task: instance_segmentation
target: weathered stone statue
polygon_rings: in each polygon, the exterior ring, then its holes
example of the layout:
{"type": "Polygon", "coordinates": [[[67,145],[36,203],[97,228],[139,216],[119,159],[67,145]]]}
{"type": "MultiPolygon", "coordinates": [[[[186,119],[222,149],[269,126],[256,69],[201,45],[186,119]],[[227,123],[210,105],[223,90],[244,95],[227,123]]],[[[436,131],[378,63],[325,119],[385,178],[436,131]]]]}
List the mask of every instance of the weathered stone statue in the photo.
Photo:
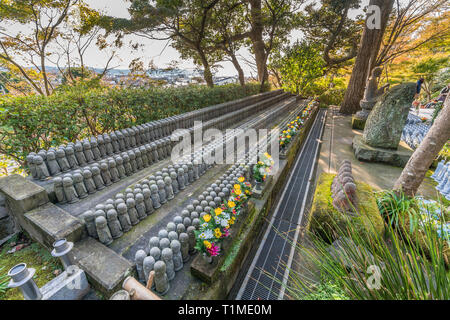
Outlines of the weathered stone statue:
{"type": "Polygon", "coordinates": [[[150,250],[150,256],[152,256],[155,260],[156,261],[160,260],[161,255],[161,251],[159,247],[152,247],[150,250]]]}
{"type": "Polygon", "coordinates": [[[92,178],[95,184],[97,190],[101,190],[105,188],[105,185],[103,181],[102,177],[100,173],[100,168],[97,166],[93,166],[91,169],[92,174],[92,178]]]}
{"type": "Polygon", "coordinates": [[[367,120],[363,136],[364,142],[370,146],[391,149],[397,149],[401,136],[402,131],[405,125],[411,105],[413,101],[416,90],[416,83],[405,83],[397,86],[390,90],[378,101],[367,120]]]}
{"type": "Polygon", "coordinates": [[[85,166],[87,163],[85,156],[83,152],[83,147],[81,143],[82,142],[77,141],[74,147],[75,153],[76,158],[79,166],[85,166]]]}
{"type": "Polygon", "coordinates": [[[139,223],[139,218],[135,205],[135,200],[132,198],[128,198],[126,201],[127,208],[128,210],[128,214],[132,225],[135,225],[139,223]]]}
{"type": "Polygon", "coordinates": [[[76,172],[73,175],[73,180],[74,186],[79,198],[82,199],[87,197],[88,195],[86,187],[83,180],[83,176],[80,173],[76,172]]]}
{"type": "Polygon", "coordinates": [[[65,195],[67,202],[71,204],[79,201],[78,195],[73,185],[73,181],[72,178],[68,177],[64,177],[63,182],[63,187],[65,195]]]}
{"type": "Polygon", "coordinates": [[[167,236],[167,238],[161,238],[159,244],[159,248],[162,250],[166,248],[169,248],[170,246],[170,240],[167,236]]]}
{"type": "Polygon", "coordinates": [[[179,190],[184,190],[185,188],[185,177],[184,173],[185,173],[183,168],[179,168],[178,171],[178,179],[177,177],[178,182],[179,190]]]}
{"type": "Polygon", "coordinates": [[[47,167],[43,160],[41,156],[37,155],[38,156],[33,156],[34,160],[33,160],[36,167],[36,173],[37,179],[42,180],[46,180],[50,175],[48,171],[47,167]]]}
{"type": "Polygon", "coordinates": [[[123,158],[120,156],[118,156],[115,158],[116,162],[116,166],[118,171],[119,177],[119,179],[123,179],[126,178],[127,175],[126,174],[125,168],[123,164],[123,158]]]}
{"type": "Polygon", "coordinates": [[[87,163],[90,164],[94,162],[94,157],[91,148],[90,142],[88,141],[84,141],[82,145],[83,145],[83,150],[87,163]]]}
{"type": "Polygon", "coordinates": [[[98,236],[95,221],[96,216],[95,215],[90,209],[82,214],[82,217],[86,225],[87,230],[90,237],[97,238],[98,238],[98,236]]]}
{"type": "Polygon", "coordinates": [[[107,155],[111,156],[112,155],[114,154],[114,150],[112,145],[111,138],[108,134],[104,134],[103,136],[105,144],[106,151],[107,155]]]}
{"type": "Polygon", "coordinates": [[[142,156],[141,152],[139,148],[135,148],[134,151],[136,157],[137,169],[138,170],[140,170],[144,168],[142,157],[142,156]]]}
{"type": "Polygon", "coordinates": [[[165,262],[166,266],[166,271],[168,280],[170,281],[174,279],[175,275],[174,265],[173,260],[173,254],[172,249],[168,248],[164,248],[161,253],[161,259],[165,262]]]}
{"type": "Polygon", "coordinates": [[[168,239],[171,241],[174,240],[178,240],[178,233],[175,231],[169,231],[168,235],[168,239]]]}
{"type": "Polygon", "coordinates": [[[108,165],[111,177],[111,181],[114,183],[119,181],[120,180],[119,171],[118,171],[116,162],[114,159],[110,159],[108,162],[108,165]]]}
{"type": "Polygon", "coordinates": [[[153,183],[150,187],[151,193],[151,197],[154,209],[157,209],[161,207],[159,194],[158,190],[158,186],[154,184],[153,183]]]}
{"type": "Polygon", "coordinates": [[[146,218],[147,217],[145,204],[144,201],[144,197],[142,193],[138,193],[135,195],[136,209],[136,210],[138,214],[139,220],[142,220],[146,218]]]}
{"type": "Polygon", "coordinates": [[[61,172],[61,168],[60,168],[58,163],[56,160],[56,154],[52,151],[48,151],[47,154],[47,162],[49,173],[53,176],[58,174],[61,172]]]}
{"type": "Polygon", "coordinates": [[[188,238],[189,248],[188,252],[189,254],[193,254],[195,251],[196,240],[195,235],[195,227],[193,226],[189,226],[187,229],[188,238]]]}
{"type": "Polygon", "coordinates": [[[127,205],[124,203],[119,203],[116,208],[118,213],[118,218],[122,228],[123,232],[128,232],[131,228],[131,222],[128,213],[127,205]]]}
{"type": "Polygon", "coordinates": [[[172,179],[168,176],[164,178],[165,188],[167,199],[167,200],[171,200],[174,199],[174,194],[172,184],[172,179]]]}
{"type": "Polygon", "coordinates": [[[100,151],[98,147],[98,143],[94,136],[92,137],[90,141],[91,145],[91,149],[93,154],[94,160],[97,161],[103,158],[100,151]]]}
{"type": "MultiPolygon", "coordinates": [[[[143,268],[145,279],[145,283],[147,283],[150,273],[154,269],[155,261],[153,257],[152,256],[148,256],[144,258],[143,263],[143,268]]],[[[152,289],[154,284],[153,282],[152,289]]]]}
{"type": "Polygon", "coordinates": [[[103,163],[100,163],[101,176],[106,186],[108,186],[112,185],[111,174],[109,170],[108,164],[105,162],[101,162],[103,163]]]}
{"type": "Polygon", "coordinates": [[[61,177],[57,177],[53,179],[54,185],[54,190],[58,203],[64,204],[68,201],[66,200],[63,188],[62,178],[61,177]]]}
{"type": "Polygon", "coordinates": [[[157,261],[154,266],[155,276],[154,278],[155,286],[156,291],[160,294],[163,295],[167,293],[169,289],[169,283],[166,271],[166,264],[162,261],[157,261]]]}
{"type": "Polygon", "coordinates": [[[95,220],[96,227],[99,239],[99,241],[106,245],[108,245],[114,242],[107,224],[107,220],[102,216],[97,216],[95,220]]]}
{"type": "Polygon", "coordinates": [[[132,172],[135,173],[138,171],[136,159],[136,156],[133,150],[129,150],[128,152],[129,160],[130,158],[130,163],[132,168],[132,172]]]}
{"type": "Polygon", "coordinates": [[[153,202],[152,201],[151,197],[151,193],[150,189],[146,188],[145,187],[142,191],[144,198],[144,202],[147,216],[154,212],[153,202]]]}
{"type": "Polygon", "coordinates": [[[118,219],[118,214],[116,210],[114,209],[109,209],[106,214],[107,216],[107,220],[110,231],[113,238],[114,239],[121,237],[123,234],[122,228],[120,223],[118,219]]]}
{"type": "Polygon", "coordinates": [[[130,159],[127,153],[125,151],[123,154],[122,152],[123,163],[125,170],[126,175],[129,176],[133,174],[133,169],[130,162],[130,159]]]}
{"type": "Polygon", "coordinates": [[[183,262],[186,263],[189,259],[190,257],[189,252],[190,248],[189,241],[189,236],[187,233],[183,232],[179,234],[179,239],[181,246],[181,255],[182,253],[183,262]]]}
{"type": "Polygon", "coordinates": [[[38,179],[37,178],[36,164],[34,162],[34,157],[37,155],[33,152],[31,153],[29,153],[26,157],[26,162],[31,174],[34,179],[38,179]]]}
{"type": "Polygon", "coordinates": [[[163,204],[165,204],[167,202],[167,198],[165,188],[165,184],[163,180],[157,180],[157,185],[159,190],[158,191],[160,199],[160,203],[163,204]]]}
{"type": "Polygon", "coordinates": [[[99,135],[97,138],[97,142],[98,148],[100,152],[101,156],[101,158],[105,158],[107,155],[105,143],[104,139],[102,135],[99,135]]]}
{"type": "Polygon", "coordinates": [[[76,158],[74,149],[72,147],[68,146],[69,147],[66,147],[65,151],[68,162],[71,169],[76,169],[78,166],[78,162],[76,158]]]}
{"type": "Polygon", "coordinates": [[[144,250],[138,250],[135,254],[135,258],[136,268],[138,275],[139,281],[144,282],[145,280],[145,276],[143,268],[143,262],[147,255],[146,254],[144,250]]]}
{"type": "Polygon", "coordinates": [[[158,247],[159,249],[159,241],[160,241],[159,237],[151,237],[149,241],[148,248],[149,253],[153,247],[158,247]]]}
{"type": "Polygon", "coordinates": [[[174,271],[178,271],[182,269],[183,267],[183,260],[181,252],[181,245],[179,241],[175,239],[171,241],[170,245],[171,251],[172,249],[173,255],[174,271]]]}
{"type": "Polygon", "coordinates": [[[408,114],[416,92],[416,83],[403,83],[392,88],[381,97],[369,115],[365,125],[363,136],[355,136],[353,140],[353,149],[358,160],[390,163],[391,165],[404,166],[408,160],[411,154],[405,148],[405,152],[397,152],[402,132],[407,120],[408,114]]]}

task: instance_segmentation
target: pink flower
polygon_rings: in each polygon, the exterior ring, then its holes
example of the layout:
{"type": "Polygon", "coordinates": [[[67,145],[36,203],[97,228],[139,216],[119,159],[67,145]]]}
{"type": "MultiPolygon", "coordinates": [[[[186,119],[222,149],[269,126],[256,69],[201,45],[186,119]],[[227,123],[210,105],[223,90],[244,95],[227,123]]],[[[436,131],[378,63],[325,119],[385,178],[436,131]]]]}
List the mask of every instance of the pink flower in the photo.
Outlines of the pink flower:
{"type": "Polygon", "coordinates": [[[220,251],[218,246],[217,246],[213,243],[211,243],[211,248],[207,249],[208,253],[211,255],[209,256],[216,256],[218,255],[220,251]]]}

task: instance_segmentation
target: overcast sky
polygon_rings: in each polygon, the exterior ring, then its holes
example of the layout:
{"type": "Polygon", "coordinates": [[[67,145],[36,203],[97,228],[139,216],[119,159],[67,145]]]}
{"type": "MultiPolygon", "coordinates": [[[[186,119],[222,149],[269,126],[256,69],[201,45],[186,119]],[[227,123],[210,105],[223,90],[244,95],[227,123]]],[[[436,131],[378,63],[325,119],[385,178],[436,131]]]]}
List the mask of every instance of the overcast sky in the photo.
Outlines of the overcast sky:
{"type": "MultiPolygon", "coordinates": [[[[152,58],[157,67],[166,67],[171,61],[175,60],[180,62],[180,66],[184,68],[194,68],[193,61],[185,61],[181,60],[179,53],[164,41],[151,40],[136,36],[129,36],[125,39],[123,48],[119,52],[120,61],[117,61],[118,68],[128,68],[129,63],[134,58],[142,58],[146,65],[152,58]],[[130,40],[134,42],[138,42],[145,45],[135,53],[126,45],[130,40]]],[[[104,11],[107,15],[118,17],[129,18],[127,8],[130,4],[122,0],[85,0],[93,8],[104,11]]],[[[87,59],[87,64],[94,67],[102,67],[103,58],[102,54],[93,48],[90,53],[87,59]]],[[[219,64],[223,67],[218,69],[218,75],[235,75],[236,72],[232,64],[228,62],[219,64]]],[[[252,58],[247,49],[241,49],[238,53],[247,59],[252,58]]],[[[301,33],[293,31],[291,35],[291,42],[294,42],[301,37],[301,33]]],[[[241,60],[242,66],[246,75],[250,75],[251,69],[241,60]]],[[[362,5],[367,5],[369,0],[363,0],[362,5]]],[[[362,12],[351,12],[350,17],[362,12]]]]}
{"type": "MultiPolygon", "coordinates": [[[[124,44],[121,49],[117,52],[118,58],[109,65],[121,69],[127,69],[131,61],[136,58],[141,58],[147,67],[152,58],[157,67],[167,67],[170,62],[176,60],[181,68],[191,69],[195,67],[191,60],[182,60],[178,52],[169,45],[167,41],[157,40],[152,40],[134,35],[129,35],[124,38],[124,44]],[[142,46],[137,50],[132,50],[129,45],[130,41],[134,43],[139,42],[142,46]]],[[[130,18],[127,9],[130,3],[123,0],[85,0],[93,8],[101,11],[108,15],[117,17],[130,18]]],[[[85,56],[85,64],[90,67],[103,68],[108,55],[100,50],[94,45],[90,47],[85,56]]],[[[230,62],[222,62],[217,70],[217,75],[236,75],[237,73],[230,62]]],[[[4,28],[9,29],[13,33],[20,31],[26,34],[29,33],[24,25],[16,24],[2,24],[4,28]]],[[[238,52],[238,56],[244,57],[247,60],[252,61],[252,56],[247,48],[243,48],[238,52]]],[[[250,76],[253,71],[241,58],[241,65],[246,76],[250,76]]],[[[291,34],[290,42],[294,42],[301,37],[300,31],[294,31],[291,34]]],[[[362,12],[359,10],[348,13],[351,16],[355,16],[362,12]]],[[[363,7],[367,5],[370,0],[362,0],[363,7]]],[[[320,1],[308,0],[310,1],[320,3],[320,1]]]]}

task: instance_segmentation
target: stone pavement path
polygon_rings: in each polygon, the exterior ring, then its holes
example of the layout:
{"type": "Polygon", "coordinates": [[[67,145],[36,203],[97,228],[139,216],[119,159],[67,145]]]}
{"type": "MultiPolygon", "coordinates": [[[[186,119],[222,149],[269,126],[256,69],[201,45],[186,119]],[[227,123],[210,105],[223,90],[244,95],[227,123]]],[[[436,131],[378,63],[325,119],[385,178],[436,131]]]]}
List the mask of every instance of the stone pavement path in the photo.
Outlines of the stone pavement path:
{"type": "MultiPolygon", "coordinates": [[[[367,183],[373,187],[375,191],[391,189],[403,170],[402,168],[395,167],[380,163],[361,162],[355,158],[352,148],[352,142],[354,135],[362,135],[362,131],[351,129],[351,116],[345,116],[338,113],[336,108],[330,108],[327,117],[324,133],[322,138],[323,144],[320,153],[316,178],[323,172],[332,173],[336,173],[336,169],[341,161],[348,159],[352,162],[353,174],[355,179],[367,183]]],[[[437,198],[437,193],[430,178],[426,178],[419,189],[418,193],[426,197],[437,198]]]]}

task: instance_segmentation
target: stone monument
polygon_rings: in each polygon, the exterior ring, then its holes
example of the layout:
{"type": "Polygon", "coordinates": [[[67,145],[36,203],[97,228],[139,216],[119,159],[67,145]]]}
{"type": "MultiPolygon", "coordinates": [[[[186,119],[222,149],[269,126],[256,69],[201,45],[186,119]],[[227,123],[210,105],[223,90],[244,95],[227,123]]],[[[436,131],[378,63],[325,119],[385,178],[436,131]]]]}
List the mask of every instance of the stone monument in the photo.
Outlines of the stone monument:
{"type": "Polygon", "coordinates": [[[411,156],[412,152],[404,143],[400,143],[402,131],[406,123],[408,115],[416,90],[416,83],[404,83],[394,87],[384,94],[381,98],[375,105],[366,122],[363,135],[356,135],[353,140],[353,148],[356,158],[361,161],[378,162],[388,163],[395,166],[404,167],[411,156]]]}

